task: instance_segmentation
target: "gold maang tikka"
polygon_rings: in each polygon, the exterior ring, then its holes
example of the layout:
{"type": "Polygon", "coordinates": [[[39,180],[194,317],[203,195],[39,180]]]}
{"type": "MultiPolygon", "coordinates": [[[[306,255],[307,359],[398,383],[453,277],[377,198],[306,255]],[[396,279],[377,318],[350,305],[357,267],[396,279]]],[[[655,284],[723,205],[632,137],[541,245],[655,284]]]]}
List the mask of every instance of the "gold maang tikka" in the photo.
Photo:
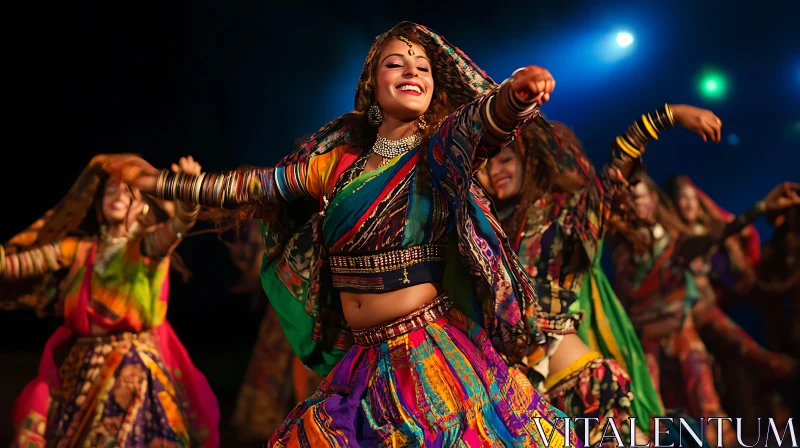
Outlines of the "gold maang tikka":
{"type": "Polygon", "coordinates": [[[409,47],[408,53],[411,57],[415,55],[415,53],[412,47],[413,47],[413,43],[407,38],[403,36],[398,36],[398,39],[402,41],[408,45],[409,47]]]}

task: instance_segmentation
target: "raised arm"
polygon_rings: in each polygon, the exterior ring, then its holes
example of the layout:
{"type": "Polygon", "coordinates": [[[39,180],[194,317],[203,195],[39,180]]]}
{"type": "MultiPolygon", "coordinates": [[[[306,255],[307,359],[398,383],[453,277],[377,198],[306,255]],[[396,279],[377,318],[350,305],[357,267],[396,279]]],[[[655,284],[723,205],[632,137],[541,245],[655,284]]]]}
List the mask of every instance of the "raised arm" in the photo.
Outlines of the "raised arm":
{"type": "Polygon", "coordinates": [[[7,254],[2,245],[0,245],[0,275],[7,280],[15,280],[41,276],[49,272],[54,272],[72,265],[77,252],[78,238],[67,238],[57,242],[45,244],[41,246],[12,254],[7,254]]]}
{"type": "Polygon", "coordinates": [[[777,186],[762,200],[727,224],[720,235],[707,234],[700,236],[685,238],[677,252],[677,259],[680,264],[687,264],[701,256],[705,256],[711,249],[725,241],[729,237],[741,232],[745,228],[767,212],[777,212],[791,207],[800,205],[800,197],[797,192],[800,187],[799,183],[786,182],[777,186]]]}
{"type": "Polygon", "coordinates": [[[589,258],[594,258],[599,242],[605,233],[608,221],[627,184],[629,178],[639,164],[647,144],[653,140],[657,140],[662,132],[676,124],[680,124],[687,129],[700,134],[705,141],[711,140],[719,143],[721,122],[712,112],[687,105],[666,105],[642,116],[631,124],[622,135],[618,135],[613,141],[610,159],[595,175],[581,193],[570,199],[566,207],[563,231],[580,239],[589,258]]]}

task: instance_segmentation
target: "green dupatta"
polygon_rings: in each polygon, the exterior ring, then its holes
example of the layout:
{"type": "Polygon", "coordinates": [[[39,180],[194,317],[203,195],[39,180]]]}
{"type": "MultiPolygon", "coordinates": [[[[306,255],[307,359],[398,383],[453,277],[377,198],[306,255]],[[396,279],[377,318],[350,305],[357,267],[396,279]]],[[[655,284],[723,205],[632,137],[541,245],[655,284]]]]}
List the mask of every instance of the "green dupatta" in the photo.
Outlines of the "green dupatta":
{"type": "Polygon", "coordinates": [[[590,270],[590,275],[586,276],[577,303],[579,307],[585,314],[585,322],[578,327],[578,333],[582,340],[592,349],[601,353],[607,358],[613,358],[627,371],[631,378],[631,389],[634,395],[632,406],[633,416],[637,417],[637,426],[649,434],[652,418],[664,415],[664,410],[658,393],[654,387],[641,344],[628,315],[622,306],[603,270],[600,262],[602,254],[603,240],[601,240],[590,270]]]}

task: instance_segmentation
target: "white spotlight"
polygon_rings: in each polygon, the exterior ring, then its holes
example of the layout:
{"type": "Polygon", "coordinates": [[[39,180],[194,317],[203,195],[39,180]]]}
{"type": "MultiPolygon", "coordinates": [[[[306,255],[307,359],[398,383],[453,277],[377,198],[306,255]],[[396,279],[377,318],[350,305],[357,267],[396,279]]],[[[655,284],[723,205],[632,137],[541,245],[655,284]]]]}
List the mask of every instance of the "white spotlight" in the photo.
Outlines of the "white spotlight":
{"type": "Polygon", "coordinates": [[[618,44],[619,45],[623,47],[629,46],[629,45],[633,43],[633,37],[630,33],[624,32],[617,34],[616,40],[618,44]]]}

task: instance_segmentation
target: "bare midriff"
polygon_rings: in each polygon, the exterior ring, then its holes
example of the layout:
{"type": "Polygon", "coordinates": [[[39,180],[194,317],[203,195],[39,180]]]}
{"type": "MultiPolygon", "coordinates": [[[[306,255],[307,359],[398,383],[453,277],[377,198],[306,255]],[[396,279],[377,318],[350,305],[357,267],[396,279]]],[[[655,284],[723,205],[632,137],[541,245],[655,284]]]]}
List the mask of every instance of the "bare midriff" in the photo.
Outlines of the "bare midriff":
{"type": "Polygon", "coordinates": [[[373,328],[389,323],[411,313],[439,296],[442,291],[440,285],[432,283],[423,283],[398,290],[379,294],[343,292],[340,293],[345,319],[353,330],[361,330],[373,328]]]}
{"type": "Polygon", "coordinates": [[[577,334],[566,334],[551,357],[549,363],[549,370],[551,375],[559,372],[568,367],[579,358],[590,351],[577,334]]]}

